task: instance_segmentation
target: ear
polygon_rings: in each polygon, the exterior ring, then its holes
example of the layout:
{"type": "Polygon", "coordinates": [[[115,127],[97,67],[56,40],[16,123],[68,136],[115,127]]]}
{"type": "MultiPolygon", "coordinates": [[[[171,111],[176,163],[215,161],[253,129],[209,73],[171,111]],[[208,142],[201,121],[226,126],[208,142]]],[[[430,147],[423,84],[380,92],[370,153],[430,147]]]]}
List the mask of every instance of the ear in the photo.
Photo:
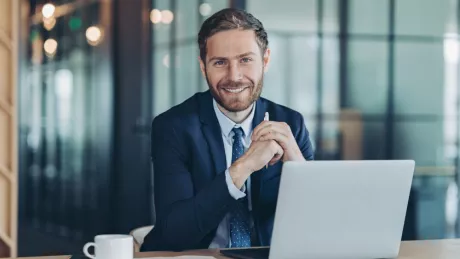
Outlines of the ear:
{"type": "Polygon", "coordinates": [[[269,48],[267,48],[264,54],[263,61],[264,69],[264,73],[268,71],[270,60],[270,54],[271,52],[269,48]]]}
{"type": "Polygon", "coordinates": [[[199,57],[198,60],[200,65],[200,69],[203,77],[206,78],[205,65],[202,59],[199,57]]]}

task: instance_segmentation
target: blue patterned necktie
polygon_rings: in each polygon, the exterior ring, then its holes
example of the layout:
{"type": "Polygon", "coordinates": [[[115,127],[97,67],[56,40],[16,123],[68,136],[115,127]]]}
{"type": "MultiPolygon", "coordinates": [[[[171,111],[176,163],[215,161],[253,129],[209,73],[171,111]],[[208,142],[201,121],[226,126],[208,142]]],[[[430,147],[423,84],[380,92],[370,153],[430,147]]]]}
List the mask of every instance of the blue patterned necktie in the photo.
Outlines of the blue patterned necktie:
{"type": "MultiPolygon", "coordinates": [[[[251,240],[250,219],[249,212],[247,204],[247,196],[238,200],[237,204],[233,210],[230,214],[230,218],[229,222],[231,243],[231,247],[251,247],[251,240]]],[[[232,128],[233,133],[234,131],[232,151],[232,163],[242,156],[244,152],[244,148],[242,140],[243,135],[244,131],[240,128],[232,128]]]]}

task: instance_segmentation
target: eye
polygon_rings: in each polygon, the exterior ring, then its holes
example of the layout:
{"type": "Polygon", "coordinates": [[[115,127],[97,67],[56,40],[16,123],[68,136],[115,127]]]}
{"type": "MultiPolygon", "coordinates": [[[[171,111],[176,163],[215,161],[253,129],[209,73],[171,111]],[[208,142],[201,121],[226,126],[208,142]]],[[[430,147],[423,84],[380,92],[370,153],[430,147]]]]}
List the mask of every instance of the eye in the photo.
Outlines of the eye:
{"type": "Polygon", "coordinates": [[[242,64],[243,63],[247,63],[251,61],[252,61],[252,59],[247,57],[245,57],[241,59],[242,64]]]}
{"type": "Polygon", "coordinates": [[[214,62],[214,66],[221,66],[225,65],[225,61],[221,60],[216,60],[218,61],[214,62]]]}

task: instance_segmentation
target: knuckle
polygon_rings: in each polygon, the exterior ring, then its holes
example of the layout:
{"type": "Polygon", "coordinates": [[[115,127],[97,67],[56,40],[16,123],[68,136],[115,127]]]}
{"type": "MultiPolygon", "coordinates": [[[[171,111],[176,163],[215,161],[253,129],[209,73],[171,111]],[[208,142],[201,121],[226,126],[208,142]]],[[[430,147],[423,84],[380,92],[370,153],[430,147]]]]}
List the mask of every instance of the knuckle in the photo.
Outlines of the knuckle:
{"type": "Polygon", "coordinates": [[[278,145],[276,141],[272,140],[271,139],[270,147],[273,152],[276,152],[278,149],[278,145]]]}

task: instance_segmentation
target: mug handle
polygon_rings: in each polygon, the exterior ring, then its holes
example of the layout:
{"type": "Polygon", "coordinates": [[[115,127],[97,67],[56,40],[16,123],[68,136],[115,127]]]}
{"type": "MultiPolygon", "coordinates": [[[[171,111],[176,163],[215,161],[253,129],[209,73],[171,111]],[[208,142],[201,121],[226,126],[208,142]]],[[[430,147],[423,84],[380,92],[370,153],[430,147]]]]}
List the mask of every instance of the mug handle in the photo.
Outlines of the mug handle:
{"type": "Polygon", "coordinates": [[[94,259],[96,258],[95,255],[90,254],[88,250],[92,245],[96,250],[96,244],[94,242],[90,242],[86,244],[85,245],[83,249],[84,254],[89,258],[94,259]]]}

